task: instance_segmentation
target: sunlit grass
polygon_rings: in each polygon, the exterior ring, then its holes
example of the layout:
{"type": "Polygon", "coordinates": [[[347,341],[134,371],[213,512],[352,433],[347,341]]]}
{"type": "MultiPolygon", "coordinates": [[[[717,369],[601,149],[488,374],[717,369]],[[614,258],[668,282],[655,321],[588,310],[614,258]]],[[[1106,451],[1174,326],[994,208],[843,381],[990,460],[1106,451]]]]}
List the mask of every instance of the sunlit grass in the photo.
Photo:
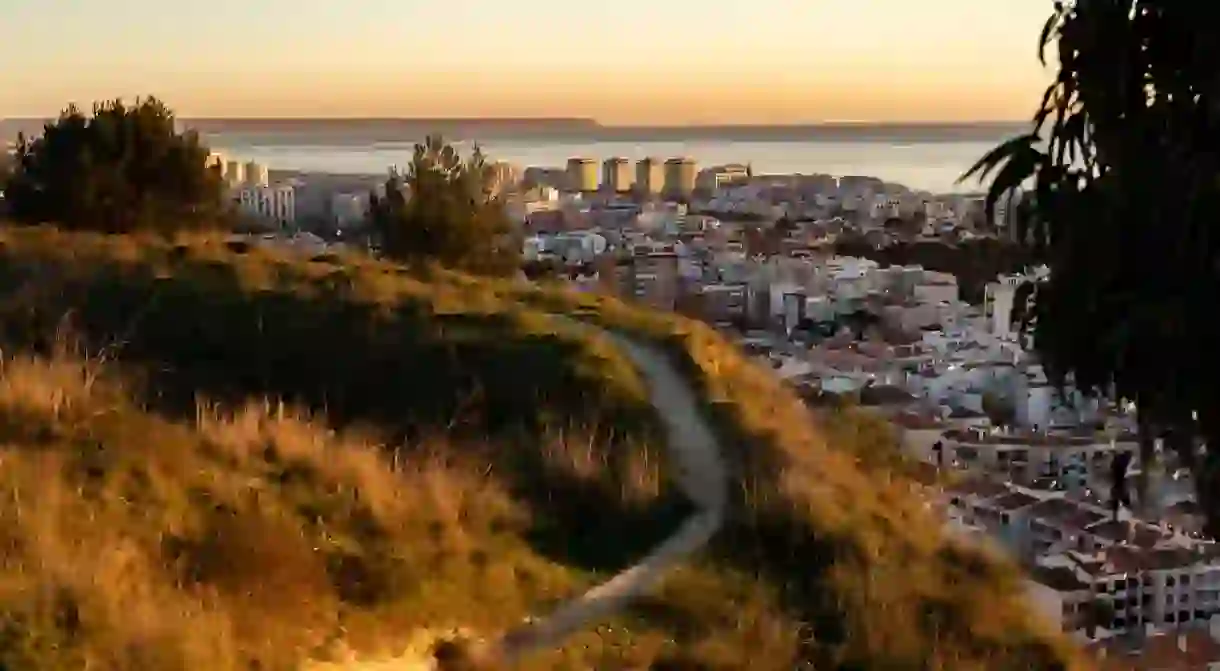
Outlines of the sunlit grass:
{"type": "MultiPolygon", "coordinates": [[[[0,316],[9,341],[44,352],[67,316],[89,347],[100,347],[138,374],[153,401],[163,392],[216,398],[233,408],[251,398],[285,398],[324,416],[283,418],[258,403],[233,415],[208,406],[184,426],[182,404],[157,401],[158,415],[118,402],[87,420],[137,426],[111,438],[133,464],[187,464],[181,481],[141,474],[128,489],[177,501],[149,528],[235,539],[213,551],[219,557],[242,557],[249,570],[232,579],[239,592],[268,571],[253,538],[278,538],[296,566],[294,599],[271,602],[276,614],[263,655],[291,657],[338,636],[363,650],[395,645],[418,627],[494,629],[579,588],[632,557],[613,548],[650,520],[676,515],[664,455],[640,377],[607,340],[570,324],[577,318],[663,347],[700,393],[734,475],[731,520],[706,557],[673,577],[655,602],[601,632],[582,633],[564,650],[532,660],[540,668],[589,668],[590,659],[670,660],[681,668],[790,669],[803,660],[824,668],[1042,669],[1077,664],[1062,640],[1034,621],[1020,602],[1018,576],[1005,562],[945,538],[895,461],[882,454],[886,436],[859,417],[817,424],[804,406],[767,371],[747,361],[704,324],[561,288],[477,279],[429,267],[411,270],[352,254],[314,260],[258,249],[237,253],[218,240],[159,240],[64,234],[49,229],[0,230],[0,316]],[[386,599],[378,605],[345,610],[336,584],[318,580],[314,546],[378,559],[357,571],[363,589],[386,599]],[[237,522],[200,517],[195,491],[237,507],[237,522]],[[407,513],[396,507],[403,478],[411,482],[407,513]],[[207,460],[208,485],[196,483],[198,460],[207,460]],[[341,528],[302,521],[302,509],[341,528]],[[164,430],[169,448],[144,446],[164,430]],[[360,492],[358,506],[340,493],[360,492]],[[614,533],[596,533],[602,518],[614,533]]],[[[10,417],[63,416],[42,430],[20,429],[18,447],[71,440],[80,403],[69,389],[13,403],[10,417]]],[[[231,612],[183,584],[156,584],[184,603],[173,608],[218,618],[231,657],[220,656],[220,642],[192,641],[218,660],[251,653],[231,612]]],[[[53,457],[72,450],[24,450],[21,462],[64,469],[53,457]]],[[[124,507],[80,498],[74,512],[99,516],[124,507]]],[[[140,535],[144,527],[121,516],[99,522],[140,535]]],[[[99,650],[128,650],[125,635],[99,643],[99,650]]],[[[0,427],[35,426],[26,421],[0,419],[0,427]]]]}

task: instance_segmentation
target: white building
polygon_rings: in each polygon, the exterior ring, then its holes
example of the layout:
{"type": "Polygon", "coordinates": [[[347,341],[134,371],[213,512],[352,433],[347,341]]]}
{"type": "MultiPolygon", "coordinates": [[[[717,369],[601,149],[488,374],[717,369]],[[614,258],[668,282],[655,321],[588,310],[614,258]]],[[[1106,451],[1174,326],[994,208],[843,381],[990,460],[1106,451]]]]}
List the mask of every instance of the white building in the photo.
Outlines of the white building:
{"type": "Polygon", "coordinates": [[[984,312],[991,325],[991,333],[999,339],[1013,339],[1018,333],[1020,325],[1012,322],[1012,312],[1018,289],[1026,282],[1036,282],[1048,277],[1049,271],[1044,265],[1022,275],[1002,275],[985,287],[984,312]]]}
{"type": "Polygon", "coordinates": [[[1091,601],[1104,601],[1112,618],[1100,625],[1116,633],[1164,628],[1207,627],[1220,606],[1220,567],[1213,548],[1204,545],[1179,543],[1171,537],[1152,547],[1119,544],[1088,552],[1070,551],[1042,558],[1029,593],[1039,610],[1066,631],[1078,630],[1086,625],[1089,613],[1083,612],[1091,601]],[[1054,580],[1046,580],[1051,571],[1057,576],[1054,580]]]}
{"type": "Polygon", "coordinates": [[[238,160],[227,160],[225,167],[224,174],[226,182],[233,188],[239,188],[246,183],[246,164],[238,160]]]}
{"type": "Polygon", "coordinates": [[[946,458],[980,472],[1003,473],[1028,481],[1042,476],[1062,478],[1067,470],[1075,471],[1078,465],[1083,465],[1089,477],[1106,476],[1114,455],[1120,452],[1134,454],[1139,451],[1134,435],[1108,436],[1102,433],[1006,431],[998,429],[973,428],[968,430],[958,429],[946,431],[942,438],[946,458]]]}
{"type": "Polygon", "coordinates": [[[247,185],[238,191],[237,197],[241,211],[253,217],[275,222],[283,226],[287,226],[293,223],[296,217],[295,204],[295,189],[291,186],[286,185],[274,186],[251,186],[247,185]]]}
{"type": "Polygon", "coordinates": [[[267,166],[254,161],[245,163],[244,174],[246,186],[260,188],[264,188],[270,186],[269,170],[267,166]]]}
{"type": "Polygon", "coordinates": [[[365,192],[358,193],[338,193],[331,196],[330,211],[335,227],[340,230],[361,225],[368,215],[370,204],[369,194],[365,192]]]}
{"type": "Polygon", "coordinates": [[[523,242],[523,254],[526,259],[533,260],[548,258],[558,259],[571,264],[577,264],[589,262],[607,251],[608,243],[605,237],[593,232],[580,231],[554,234],[528,236],[523,242]]]}
{"type": "Polygon", "coordinates": [[[984,307],[985,314],[989,321],[991,333],[996,337],[1006,339],[1015,335],[1016,329],[1012,319],[1012,311],[1017,291],[1026,278],[1022,276],[1001,276],[996,282],[988,283],[985,288],[984,307]]]}

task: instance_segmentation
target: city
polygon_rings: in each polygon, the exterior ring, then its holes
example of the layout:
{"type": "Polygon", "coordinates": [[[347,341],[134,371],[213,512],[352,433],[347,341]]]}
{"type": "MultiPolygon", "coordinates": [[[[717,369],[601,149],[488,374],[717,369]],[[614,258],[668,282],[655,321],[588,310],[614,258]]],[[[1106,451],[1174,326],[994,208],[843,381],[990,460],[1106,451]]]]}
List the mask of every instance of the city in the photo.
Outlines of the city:
{"type": "MultiPolygon", "coordinates": [[[[527,269],[584,291],[612,295],[712,324],[817,409],[847,402],[887,420],[922,485],[915,492],[944,517],[949,533],[997,547],[1024,566],[1027,595],[1036,611],[1098,655],[1147,655],[1205,654],[1220,663],[1220,552],[1202,532],[1190,473],[1166,450],[1148,473],[1147,499],[1120,510],[1112,506],[1113,466],[1139,454],[1133,408],[1071,392],[1064,397],[1051,385],[1013,317],[1020,286],[1045,277],[1046,267],[1029,267],[1026,275],[997,275],[973,304],[964,299],[957,276],[912,265],[883,265],[869,259],[837,255],[835,242],[849,238],[881,249],[900,240],[952,247],[974,239],[1011,240],[1016,236],[1010,214],[1021,193],[1000,200],[991,222],[986,221],[982,195],[919,192],[869,176],[755,175],[748,163],[699,168],[690,158],[640,160],[573,158],[563,167],[493,165],[493,187],[524,236],[522,257],[527,269]],[[1146,634],[1133,650],[1131,632],[1146,634]],[[1177,636],[1167,652],[1159,640],[1177,636]]],[[[222,177],[250,240],[309,254],[369,244],[369,198],[385,191],[385,180],[371,176],[295,173],[213,152],[205,165],[222,177]]],[[[1143,466],[1133,459],[1133,478],[1143,466]]]]}
{"type": "MultiPolygon", "coordinates": [[[[522,173],[503,165],[502,187],[517,222],[527,231],[525,260],[546,264],[581,290],[608,293],[713,323],[816,406],[846,398],[887,418],[911,458],[924,470],[928,503],[941,509],[952,532],[997,545],[1027,568],[1029,597],[1054,625],[1081,638],[1097,654],[1141,654],[1122,647],[1132,631],[1148,632],[1147,654],[1166,655],[1156,637],[1176,635],[1176,648],[1220,662],[1220,550],[1203,535],[1190,474],[1166,451],[1148,474],[1148,499],[1116,512],[1109,503],[1114,462],[1138,455],[1134,409],[1076,394],[1059,395],[1027,348],[1012,312],[1020,284],[1038,280],[1045,268],[994,278],[978,305],[963,301],[956,276],[913,266],[882,266],[872,260],[834,255],[835,236],[860,235],[880,246],[899,233],[888,222],[918,219],[923,226],[906,235],[948,245],[978,237],[1012,236],[1005,201],[990,226],[985,225],[982,196],[921,193],[871,177],[816,175],[753,175],[747,164],[698,169],[691,159],[643,160],[633,166],[625,159],[572,158],[564,168],[527,167],[522,173]]],[[[238,187],[242,205],[291,229],[292,211],[290,186],[269,187],[261,167],[261,183],[238,187]]],[[[341,239],[359,230],[367,193],[332,193],[329,239],[341,239]]]]}
{"type": "Polygon", "coordinates": [[[221,671],[759,671],[901,669],[964,671],[1220,671],[1220,323],[1210,313],[1220,299],[1220,30],[1198,6],[1154,0],[812,3],[760,0],[741,5],[514,3],[203,3],[131,0],[125,6],[0,3],[0,23],[22,27],[1,43],[0,142],[0,500],[0,670],[221,671]]]}

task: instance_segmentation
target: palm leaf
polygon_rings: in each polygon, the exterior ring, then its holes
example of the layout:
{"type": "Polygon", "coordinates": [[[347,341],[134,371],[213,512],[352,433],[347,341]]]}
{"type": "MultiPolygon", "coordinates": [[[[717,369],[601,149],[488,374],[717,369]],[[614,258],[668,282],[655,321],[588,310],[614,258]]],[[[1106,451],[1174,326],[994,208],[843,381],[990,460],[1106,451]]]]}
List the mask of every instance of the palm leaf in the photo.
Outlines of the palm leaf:
{"type": "Polygon", "coordinates": [[[960,184],[972,178],[976,178],[980,183],[1001,165],[1011,161],[1017,156],[1028,151],[1035,151],[1034,146],[1041,139],[1035,134],[1029,133],[1013,137],[989,151],[958,179],[956,183],[960,184]]]}

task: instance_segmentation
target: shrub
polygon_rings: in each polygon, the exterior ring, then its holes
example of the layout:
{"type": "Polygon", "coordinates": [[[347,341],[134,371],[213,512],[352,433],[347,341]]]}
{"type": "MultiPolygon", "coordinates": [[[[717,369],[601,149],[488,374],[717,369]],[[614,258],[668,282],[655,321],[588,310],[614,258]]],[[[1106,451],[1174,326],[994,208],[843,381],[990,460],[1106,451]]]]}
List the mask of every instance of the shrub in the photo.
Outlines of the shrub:
{"type": "Polygon", "coordinates": [[[29,224],[56,222],[68,229],[120,233],[161,229],[168,221],[175,230],[221,227],[229,216],[219,173],[204,166],[209,153],[194,133],[178,133],[173,113],[154,97],[127,106],[120,100],[96,104],[88,117],[73,105],[65,109],[56,121],[46,126],[42,136],[35,139],[19,138],[11,174],[0,183],[13,220],[29,224]]]}

